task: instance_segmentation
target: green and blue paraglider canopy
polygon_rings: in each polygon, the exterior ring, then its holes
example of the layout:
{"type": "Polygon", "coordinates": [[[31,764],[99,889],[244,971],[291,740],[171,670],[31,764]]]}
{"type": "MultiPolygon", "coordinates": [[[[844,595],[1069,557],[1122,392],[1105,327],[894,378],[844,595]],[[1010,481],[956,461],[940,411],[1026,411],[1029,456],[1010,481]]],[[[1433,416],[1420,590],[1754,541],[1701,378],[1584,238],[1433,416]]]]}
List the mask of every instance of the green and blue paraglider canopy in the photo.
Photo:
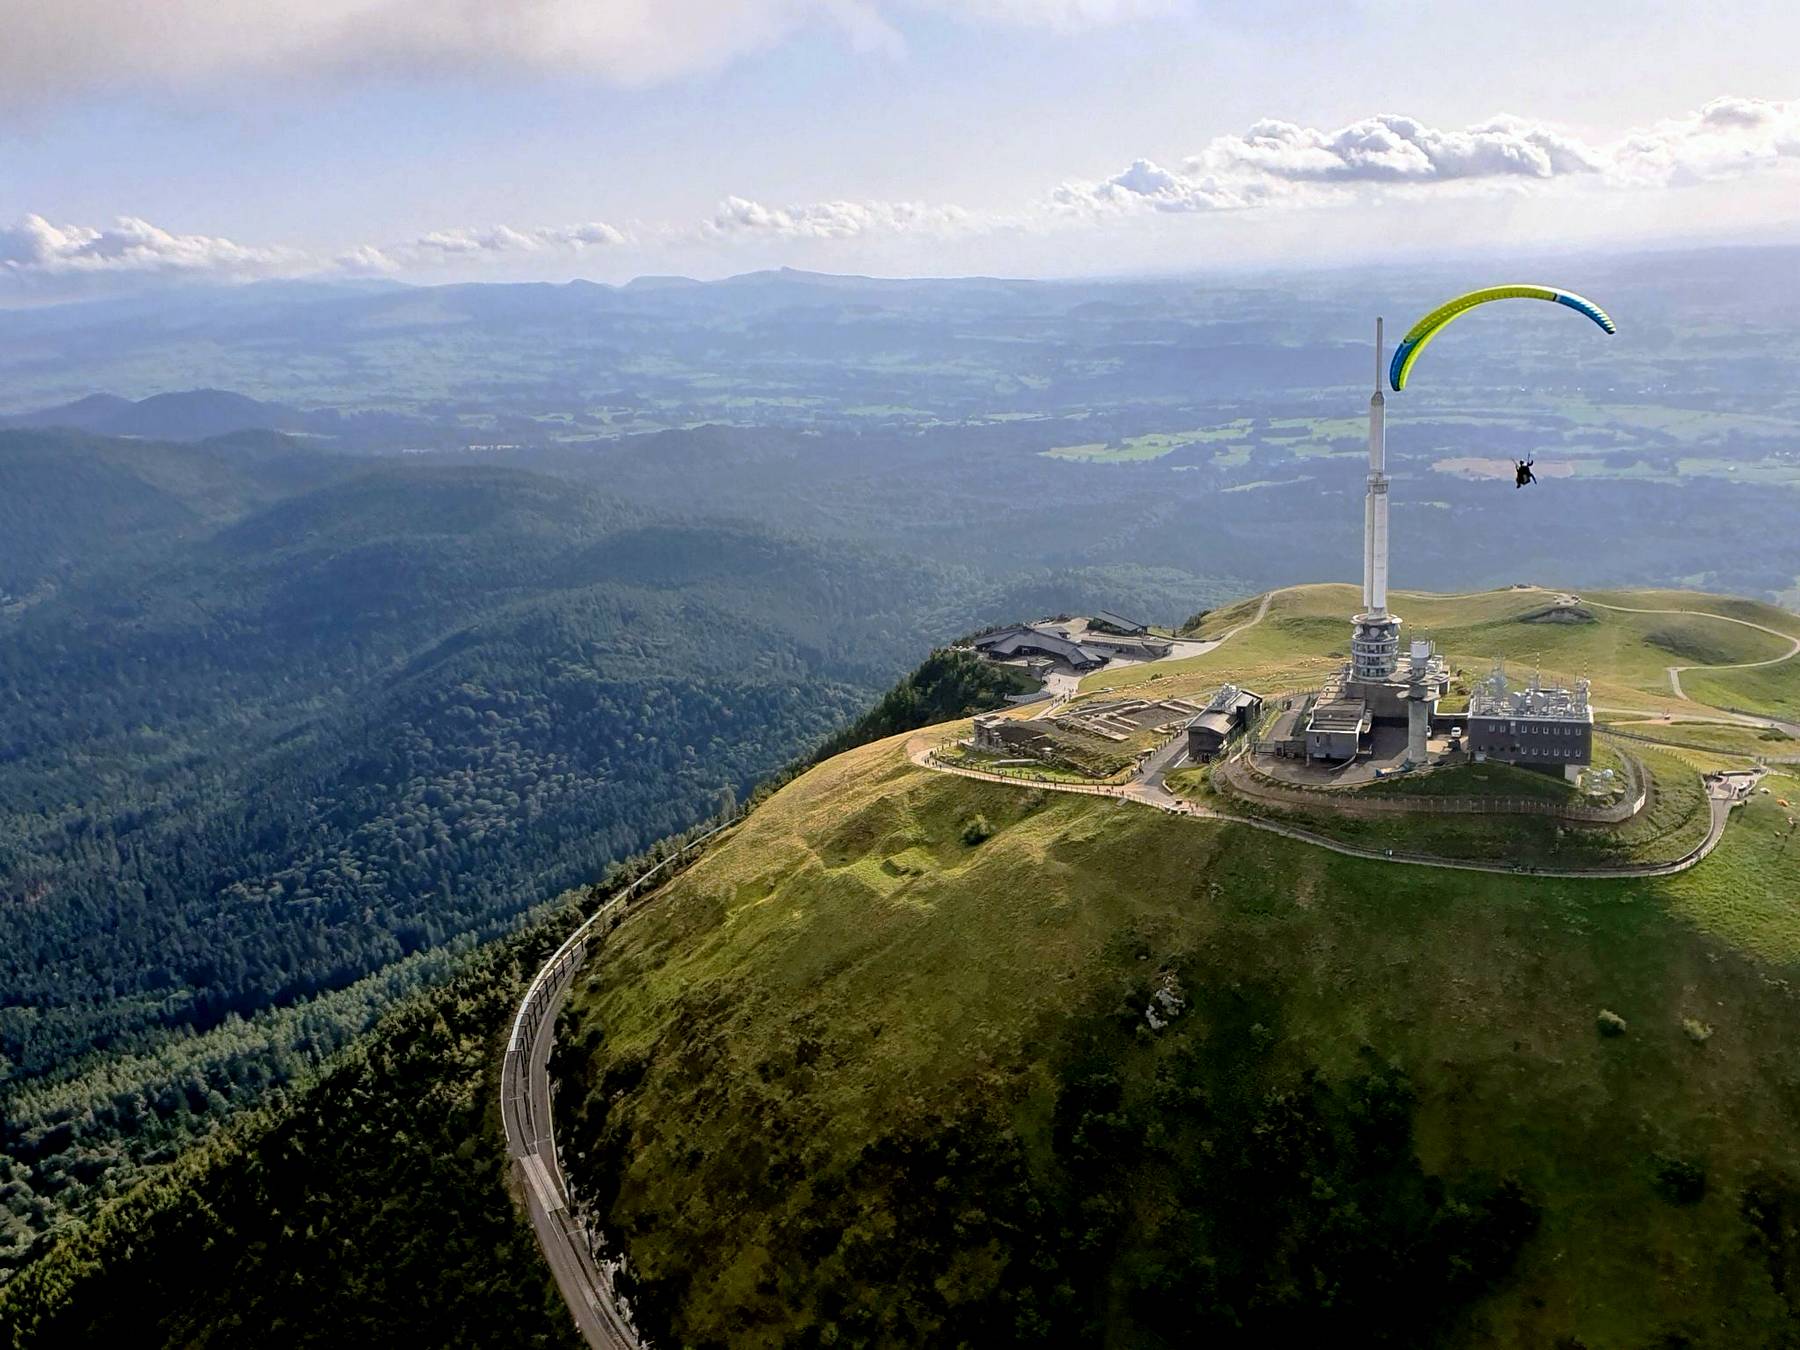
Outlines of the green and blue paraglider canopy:
{"type": "Polygon", "coordinates": [[[1443,328],[1459,316],[1482,304],[1502,299],[1535,299],[1561,304],[1584,314],[1609,335],[1617,332],[1615,323],[1603,310],[1582,296],[1546,286],[1519,284],[1484,288],[1459,296],[1427,314],[1408,331],[1394,352],[1389,371],[1390,386],[1397,392],[1403,390],[1413,366],[1422,351],[1443,328]]]}

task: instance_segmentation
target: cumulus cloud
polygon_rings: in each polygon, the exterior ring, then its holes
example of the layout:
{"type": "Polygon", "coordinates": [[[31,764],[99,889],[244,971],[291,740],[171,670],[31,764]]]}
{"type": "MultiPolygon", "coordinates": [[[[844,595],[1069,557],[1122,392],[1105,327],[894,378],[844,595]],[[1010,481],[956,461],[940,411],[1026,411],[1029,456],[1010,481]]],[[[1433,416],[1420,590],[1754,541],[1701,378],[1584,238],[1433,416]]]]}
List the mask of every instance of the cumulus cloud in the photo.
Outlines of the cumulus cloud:
{"type": "Polygon", "coordinates": [[[1212,174],[1173,171],[1147,159],[1137,159],[1123,172],[1099,183],[1073,180],[1061,184],[1051,195],[1052,208],[1094,214],[1112,214],[1147,209],[1171,213],[1184,213],[1242,209],[1267,203],[1280,193],[1271,183],[1249,178],[1229,183],[1212,174]]]}
{"type": "Polygon", "coordinates": [[[1506,115],[1461,129],[1443,129],[1410,117],[1384,113],[1328,131],[1280,121],[1260,121],[1243,134],[1218,137],[1172,166],[1141,157],[1104,181],[1068,180],[1044,197],[1007,211],[911,201],[833,200],[777,205],[729,195],[702,221],[666,222],[629,230],[604,221],[530,226],[503,224],[447,227],[395,242],[358,244],[326,257],[286,245],[254,246],[220,236],[176,233],[128,215],[104,227],[54,223],[38,214],[0,228],[0,283],[35,298],[174,277],[238,280],[304,274],[419,275],[467,274],[485,265],[529,267],[533,261],[624,251],[638,264],[662,249],[772,242],[806,246],[944,238],[1078,226],[1106,228],[1131,215],[1241,212],[1327,206],[1366,198],[1405,197],[1501,186],[1531,192],[1563,184],[1616,193],[1729,180],[1800,166],[1800,102],[1734,97],[1637,129],[1605,144],[1589,144],[1549,124],[1506,115]]]}
{"type": "Polygon", "coordinates": [[[173,233],[136,217],[120,216],[111,226],[100,228],[69,224],[57,225],[33,213],[9,227],[0,227],[0,270],[18,282],[126,274],[168,274],[246,277],[274,275],[304,260],[305,255],[290,249],[245,246],[223,237],[173,233]]]}
{"type": "Polygon", "coordinates": [[[987,219],[955,206],[935,206],[921,203],[833,201],[774,207],[733,195],[722,201],[700,232],[712,238],[757,236],[803,240],[841,240],[876,234],[953,234],[987,227],[987,219]]]}
{"type": "Polygon", "coordinates": [[[328,257],[289,246],[250,246],[217,236],[173,233],[137,217],[123,216],[107,228],[55,223],[32,213],[11,226],[0,226],[0,276],[12,290],[38,296],[91,293],[170,279],[233,281],[308,275],[389,275],[454,262],[478,263],[527,255],[561,254],[573,257],[591,249],[623,246],[632,239],[624,230],[605,222],[519,228],[502,224],[477,228],[463,227],[433,231],[399,243],[358,245],[328,257]]]}
{"type": "Polygon", "coordinates": [[[627,242],[626,233],[605,222],[590,222],[569,226],[544,226],[521,229],[500,225],[477,229],[464,228],[430,232],[402,247],[401,251],[424,255],[434,254],[452,257],[528,253],[558,249],[580,252],[590,247],[616,246],[627,242]]]}
{"type": "Polygon", "coordinates": [[[1257,122],[1244,134],[1218,137],[1173,169],[1140,158],[1122,172],[1101,182],[1069,180],[1052,193],[1052,207],[1091,213],[1135,211],[1202,212],[1282,205],[1323,205],[1347,200],[1358,191],[1417,193],[1453,185],[1526,185],[1587,178],[1613,186],[1664,186],[1740,175],[1800,157],[1800,103],[1724,97],[1687,116],[1631,132],[1616,142],[1592,145],[1547,123],[1504,114],[1462,129],[1440,128],[1410,117],[1383,113],[1331,130],[1274,120],[1257,122]]]}
{"type": "Polygon", "coordinates": [[[1443,130],[1406,116],[1378,115],[1329,132],[1274,120],[1259,121],[1246,135],[1217,137],[1192,163],[1215,173],[1261,175],[1292,181],[1347,181],[1402,183],[1517,176],[1542,179],[1597,171],[1602,166],[1595,151],[1547,126],[1505,115],[1463,130],[1443,130]]]}
{"type": "Polygon", "coordinates": [[[1687,116],[1665,120],[1624,137],[1612,150],[1612,170],[1623,181],[1653,185],[1711,181],[1765,171],[1786,162],[1800,161],[1800,99],[1781,101],[1726,96],[1712,101],[1687,116]]]}

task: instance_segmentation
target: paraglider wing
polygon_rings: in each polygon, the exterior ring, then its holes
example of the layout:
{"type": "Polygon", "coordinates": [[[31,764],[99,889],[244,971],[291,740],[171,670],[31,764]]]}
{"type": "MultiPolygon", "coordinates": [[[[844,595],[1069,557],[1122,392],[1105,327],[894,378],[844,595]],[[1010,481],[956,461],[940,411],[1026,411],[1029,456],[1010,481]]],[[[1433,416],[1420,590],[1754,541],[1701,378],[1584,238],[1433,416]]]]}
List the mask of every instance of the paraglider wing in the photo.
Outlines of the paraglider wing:
{"type": "Polygon", "coordinates": [[[1581,296],[1545,286],[1520,284],[1484,288],[1459,296],[1427,314],[1409,330],[1394,352],[1389,372],[1391,387],[1397,392],[1403,390],[1413,365],[1424,348],[1448,323],[1474,307],[1496,300],[1520,298],[1550,301],[1572,308],[1585,315],[1610,335],[1617,331],[1613,320],[1599,307],[1581,296]]]}

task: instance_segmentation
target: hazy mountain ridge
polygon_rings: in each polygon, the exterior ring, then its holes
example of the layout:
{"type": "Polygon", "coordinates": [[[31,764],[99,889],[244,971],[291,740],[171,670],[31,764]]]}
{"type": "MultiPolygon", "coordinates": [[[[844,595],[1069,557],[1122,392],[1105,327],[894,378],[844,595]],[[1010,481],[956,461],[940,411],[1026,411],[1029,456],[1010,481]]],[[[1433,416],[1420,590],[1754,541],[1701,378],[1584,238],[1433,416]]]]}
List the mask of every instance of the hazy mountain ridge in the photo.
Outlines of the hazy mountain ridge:
{"type": "MultiPolygon", "coordinates": [[[[558,473],[662,514],[750,515],[786,530],[983,567],[1162,565],[1241,579],[1246,590],[1348,573],[1356,557],[1363,411],[1372,374],[1370,318],[1385,311],[1391,334],[1446,295],[1497,275],[1537,275],[1582,287],[1614,312],[1620,333],[1603,338],[1566,313],[1474,313],[1432,349],[1426,375],[1389,402],[1396,571],[1466,588],[1573,570],[1589,584],[1681,584],[1769,596],[1789,592],[1800,572],[1791,521],[1800,480],[1800,404],[1785,373],[1800,359],[1800,255],[1790,249],[1717,249],[1669,254],[1580,254],[1325,272],[1057,282],[981,278],[904,281],[773,272],[724,281],[606,287],[588,283],[174,292],[163,299],[0,313],[0,374],[20,404],[55,380],[64,399],[101,388],[139,396],[206,382],[240,415],[305,429],[310,442],[353,453],[428,451],[558,473]],[[1513,496],[1505,466],[1516,456],[1543,464],[1539,489],[1513,496]]],[[[105,401],[102,418],[145,416],[105,401]]]]}

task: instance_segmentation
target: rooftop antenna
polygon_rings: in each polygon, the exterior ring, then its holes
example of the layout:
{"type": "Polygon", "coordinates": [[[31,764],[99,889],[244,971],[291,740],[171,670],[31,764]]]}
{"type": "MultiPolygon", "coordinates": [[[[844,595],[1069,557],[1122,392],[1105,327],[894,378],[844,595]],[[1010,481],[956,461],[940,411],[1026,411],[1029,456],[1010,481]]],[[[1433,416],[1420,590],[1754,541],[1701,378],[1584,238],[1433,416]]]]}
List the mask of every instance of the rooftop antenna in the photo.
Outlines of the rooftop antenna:
{"type": "Polygon", "coordinates": [[[1388,482],[1385,470],[1385,400],[1382,387],[1383,319],[1378,315],[1376,327],[1374,381],[1369,416],[1369,458],[1365,512],[1363,591],[1363,610],[1379,618],[1386,618],[1389,549],[1388,544],[1388,482]]]}

